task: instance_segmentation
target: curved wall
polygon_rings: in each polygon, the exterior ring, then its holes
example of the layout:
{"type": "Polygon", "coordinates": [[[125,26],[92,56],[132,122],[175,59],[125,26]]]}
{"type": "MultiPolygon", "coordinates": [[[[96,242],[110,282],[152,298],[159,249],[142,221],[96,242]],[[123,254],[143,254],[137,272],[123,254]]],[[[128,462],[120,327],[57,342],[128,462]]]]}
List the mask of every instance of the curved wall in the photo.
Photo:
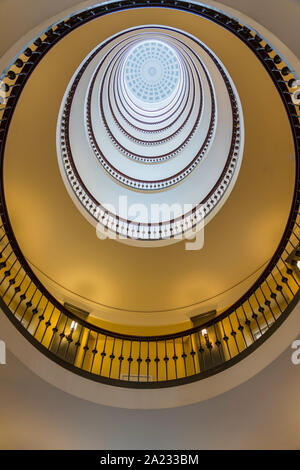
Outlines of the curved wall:
{"type": "Polygon", "coordinates": [[[272,336],[247,357],[233,366],[222,372],[205,379],[185,385],[175,387],[158,389],[132,389],[120,388],[91,381],[69,371],[58,365],[42,354],[22,336],[4,314],[0,314],[0,330],[2,336],[5,340],[10,351],[30,369],[47,382],[72,395],[96,403],[113,407],[135,409],[163,409],[184,406],[210,399],[232,389],[245,382],[262,370],[278,357],[292,342],[300,332],[299,324],[300,310],[299,304],[272,336]]]}
{"type": "MultiPolygon", "coordinates": [[[[252,234],[247,229],[245,234],[246,224],[243,223],[244,233],[239,237],[244,244],[243,249],[245,254],[251,258],[251,264],[246,263],[243,256],[242,270],[232,276],[227,275],[224,283],[224,276],[219,276],[216,283],[210,282],[212,273],[221,268],[220,261],[227,266],[227,259],[225,263],[224,255],[225,251],[221,246],[221,240],[216,236],[211,240],[210,247],[210,252],[215,255],[212,263],[211,257],[207,263],[207,259],[203,261],[203,255],[205,250],[201,250],[195,262],[195,253],[191,256],[183,255],[175,262],[178,252],[164,257],[162,252],[155,254],[157,261],[161,260],[164,265],[164,269],[157,277],[157,270],[154,271],[151,266],[155,267],[156,261],[152,259],[153,254],[143,254],[143,259],[135,260],[134,262],[126,263],[126,257],[121,258],[118,270],[113,270],[109,259],[110,251],[106,249],[101,250],[101,256],[96,260],[93,259],[94,264],[92,276],[85,266],[80,266],[84,269],[78,269],[77,272],[81,271],[84,275],[89,274],[89,278],[97,281],[89,284],[89,292],[88,294],[89,300],[95,300],[95,312],[101,316],[102,310],[105,311],[105,318],[107,321],[106,311],[110,315],[109,307],[115,316],[117,311],[119,310],[118,322],[123,323],[128,322],[127,312],[137,313],[140,314],[141,323],[145,322],[161,324],[167,324],[172,316],[172,322],[185,320],[189,317],[189,313],[194,314],[194,311],[200,313],[216,307],[219,309],[229,304],[230,300],[227,295],[230,288],[244,280],[249,276],[255,277],[261,267],[270,257],[277,242],[272,226],[272,233],[270,233],[270,224],[268,231],[263,232],[268,235],[264,239],[264,244],[261,243],[262,237],[260,237],[260,245],[254,242],[256,227],[252,234]],[[131,286],[134,284],[136,272],[139,264],[150,266],[148,267],[143,278],[139,277],[134,300],[130,297],[129,293],[133,291],[131,286]],[[113,282],[120,272],[118,280],[127,278],[128,282],[128,286],[122,287],[122,291],[116,299],[115,291],[112,291],[113,282]],[[178,264],[186,269],[187,274],[186,278],[186,284],[181,286],[183,279],[176,278],[177,268],[178,264]],[[164,285],[164,294],[157,296],[149,296],[149,286],[157,292],[159,291],[159,285],[164,285]],[[105,266],[109,268],[109,272],[99,272],[98,268],[103,260],[105,266]],[[98,281],[104,286],[100,296],[93,294],[97,293],[98,281]],[[206,268],[204,275],[198,276],[201,266],[206,268]],[[145,307],[144,300],[146,297],[152,301],[145,307]],[[156,310],[155,319],[148,315],[156,310]],[[226,298],[218,295],[227,291],[226,298]],[[155,277],[156,285],[151,285],[151,283],[155,277]],[[165,279],[171,280],[167,285],[164,283],[165,279]],[[201,282],[195,282],[196,279],[201,278],[201,282]],[[260,246],[260,253],[258,253],[257,246],[260,246]],[[162,315],[163,310],[167,315],[162,315]],[[274,245],[270,246],[270,240],[274,245]],[[126,268],[126,272],[124,276],[124,268],[126,268]],[[204,285],[204,292],[201,290],[204,285]],[[251,254],[249,247],[251,245],[251,254]],[[184,292],[189,294],[185,296],[184,292]],[[186,265],[189,261],[190,265],[186,265]],[[172,262],[170,264],[170,257],[172,262]],[[168,316],[168,309],[170,314],[168,316]]],[[[47,239],[41,231],[36,238],[34,245],[32,242],[32,234],[30,230],[26,231],[26,226],[20,226],[19,231],[16,232],[18,239],[22,238],[24,251],[29,259],[38,269],[38,275],[42,271],[51,278],[57,281],[66,288],[64,293],[65,297],[71,297],[74,291],[82,295],[81,301],[84,302],[87,295],[86,284],[82,283],[82,279],[76,278],[76,273],[67,269],[70,259],[59,264],[60,272],[54,271],[53,267],[49,270],[47,264],[41,262],[41,252],[43,248],[40,244],[41,240],[47,240],[47,243],[51,242],[53,226],[45,220],[44,226],[47,233],[47,239]],[[32,256],[32,250],[37,249],[39,251],[35,251],[32,256]],[[81,287],[77,292],[77,286],[81,287]],[[72,276],[72,283],[69,282],[72,276]]],[[[271,223],[275,223],[277,229],[280,237],[281,231],[280,223],[284,224],[284,219],[287,209],[283,210],[281,218],[275,217],[278,212],[279,204],[283,204],[281,196],[279,202],[274,205],[273,209],[269,211],[271,223]]],[[[253,198],[248,197],[247,206],[247,219],[249,224],[249,214],[252,209],[252,214],[257,215],[257,211],[253,209],[253,198]]],[[[274,166],[272,158],[272,151],[266,151],[265,147],[261,148],[262,154],[268,154],[270,158],[269,163],[271,164],[270,169],[274,174],[274,166]]],[[[87,235],[85,231],[82,235],[86,235],[89,237],[87,245],[90,246],[94,242],[91,237],[95,238],[94,233],[91,232],[87,235]]],[[[229,208],[225,206],[221,213],[220,224],[224,226],[225,215],[225,211],[229,208]]],[[[238,261],[236,256],[235,259],[229,262],[233,270],[238,266],[238,261]]],[[[28,169],[28,165],[31,160],[27,159],[26,164],[26,168],[22,167],[24,169],[23,178],[25,174],[29,174],[28,169]]],[[[138,320],[136,315],[132,315],[129,322],[134,325],[138,320]]],[[[273,136],[274,132],[274,123],[268,122],[268,127],[273,136]]],[[[234,295],[239,295],[240,291],[248,281],[245,281],[245,284],[236,288],[234,295]]],[[[276,169],[277,175],[283,182],[283,171],[276,169]]],[[[65,245],[57,258],[59,259],[66,254],[65,245]]],[[[24,204],[28,209],[32,201],[24,198],[24,204]]],[[[255,122],[255,109],[252,108],[251,122],[255,122]]],[[[65,215],[60,220],[65,234],[65,215]]],[[[43,146],[44,155],[49,156],[49,162],[52,156],[43,146]]],[[[279,148],[278,142],[271,138],[273,147],[279,148]]],[[[257,187],[252,187],[253,197],[258,194],[257,187]]],[[[123,256],[119,249],[115,246],[111,248],[118,251],[118,256],[123,256]]],[[[82,258],[89,259],[92,257],[84,252],[82,258]]],[[[247,177],[248,171],[244,167],[244,182],[247,177]]],[[[28,94],[26,102],[31,106],[32,102],[28,94]]],[[[72,237],[68,233],[69,245],[73,242],[72,237]]],[[[267,171],[261,166],[259,172],[263,175],[262,171],[267,171]]],[[[261,220],[264,221],[264,213],[260,213],[261,220]]],[[[36,172],[37,166],[33,160],[32,163],[36,172]]],[[[15,220],[17,224],[20,219],[16,214],[15,220]]],[[[26,213],[22,206],[22,212],[25,218],[26,213]]],[[[287,194],[291,185],[287,183],[287,194]]],[[[272,197],[273,202],[275,200],[272,193],[267,195],[272,197]]],[[[11,197],[17,197],[14,190],[11,197]]],[[[11,155],[15,155],[18,153],[12,150],[11,155]]],[[[264,186],[259,189],[265,193],[264,186]]],[[[252,134],[248,142],[252,140],[254,134],[252,134]]],[[[40,168],[42,174],[46,168],[40,168]]],[[[17,204],[11,204],[11,207],[17,207],[17,204]]],[[[93,253],[99,252],[99,246],[93,253]]],[[[284,138],[285,144],[290,139],[284,138]]],[[[227,240],[231,240],[230,235],[227,235],[227,240]]],[[[241,199],[236,195],[235,201],[241,199]]],[[[44,127],[39,134],[43,135],[44,127]]],[[[255,174],[255,169],[252,165],[253,174],[255,174]]],[[[248,158],[249,163],[252,164],[251,158],[248,158]]],[[[10,159],[12,166],[14,159],[10,159]]],[[[214,230],[214,234],[218,233],[218,230],[214,230]]],[[[28,139],[28,134],[23,137],[28,139]]],[[[122,282],[117,282],[120,287],[122,282]]],[[[241,75],[241,83],[244,77],[241,75]]],[[[44,254],[47,254],[47,250],[44,250],[44,254]]],[[[48,146],[48,150],[53,149],[48,146]]],[[[51,54],[53,59],[56,57],[51,54]]],[[[79,258],[77,249],[77,258],[79,258]]],[[[286,162],[283,163],[287,167],[286,162]]],[[[47,263],[49,258],[47,255],[47,263]]],[[[11,199],[12,202],[16,199],[11,199]]],[[[240,262],[239,267],[242,267],[240,262]]],[[[282,124],[280,128],[282,131],[282,124]]],[[[17,187],[20,187],[18,183],[17,187]]],[[[58,222],[56,217],[56,223],[58,222]]],[[[207,242],[208,236],[206,242],[208,248],[207,242]]]]}
{"type": "MultiPolygon", "coordinates": [[[[299,310],[297,307],[290,317],[266,344],[267,349],[261,348],[247,358],[244,362],[239,364],[228,371],[224,372],[224,382],[222,386],[210,381],[214,378],[207,379],[204,383],[209,387],[207,389],[205,384],[202,389],[203,395],[203,400],[209,398],[212,390],[217,393],[221,393],[225,390],[229,390],[230,387],[235,384],[233,378],[239,376],[237,384],[244,380],[253,375],[257,372],[256,368],[258,363],[260,369],[274,358],[274,356],[280,352],[284,342],[293,338],[298,324],[299,310]],[[243,370],[241,368],[244,363],[243,370]],[[227,380],[225,378],[227,373],[227,380]]],[[[170,399],[166,400],[166,392],[164,399],[160,393],[155,391],[156,395],[153,401],[149,396],[149,392],[147,392],[147,398],[143,398],[139,391],[139,403],[136,396],[130,397],[125,393],[123,394],[124,400],[121,406],[128,407],[138,406],[141,408],[146,407],[165,407],[171,404],[170,399]],[[127,406],[125,400],[128,399],[127,406]]],[[[184,392],[180,393],[178,389],[174,388],[173,406],[179,406],[199,400],[201,396],[199,389],[192,388],[193,384],[184,387],[184,392]]],[[[85,398],[85,392],[90,393],[88,399],[95,401],[99,394],[99,390],[94,389],[92,392],[88,392],[85,384],[81,383],[75,387],[81,397],[85,398]]],[[[54,384],[57,379],[60,387],[64,379],[59,372],[53,370],[49,373],[54,384]]],[[[14,341],[19,355],[23,357],[23,353],[27,348],[16,338],[14,341]]],[[[43,361],[33,357],[29,362],[37,373],[43,361]]],[[[74,389],[73,376],[65,381],[68,392],[74,389]]],[[[11,332],[8,325],[3,322],[3,330],[8,338],[11,332]]],[[[106,393],[111,397],[111,388],[107,387],[106,393]]],[[[43,364],[43,370],[47,369],[46,364],[43,364]]],[[[106,397],[104,391],[102,397],[106,397]]],[[[108,401],[106,404],[113,404],[108,401]]]]}

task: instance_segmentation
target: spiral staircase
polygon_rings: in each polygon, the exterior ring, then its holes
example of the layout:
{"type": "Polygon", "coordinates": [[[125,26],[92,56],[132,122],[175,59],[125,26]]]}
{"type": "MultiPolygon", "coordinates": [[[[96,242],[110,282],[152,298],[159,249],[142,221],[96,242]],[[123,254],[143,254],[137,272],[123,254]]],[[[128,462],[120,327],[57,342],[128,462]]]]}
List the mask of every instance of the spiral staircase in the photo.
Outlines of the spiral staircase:
{"type": "Polygon", "coordinates": [[[1,76],[0,138],[1,156],[1,222],[0,305],[3,313],[25,339],[49,360],[72,373],[94,383],[146,392],[152,389],[177,387],[205,380],[239,364],[269,341],[294,310],[299,299],[299,169],[300,147],[299,77],[289,60],[261,32],[224,12],[198,2],[168,0],[126,1],[98,4],[62,18],[33,38],[6,67],[1,76]],[[128,220],[116,209],[117,198],[123,195],[148,207],[157,203],[191,202],[189,209],[158,221],[143,218],[128,220]],[[199,227],[205,232],[202,250],[187,251],[182,236],[199,227]],[[98,230],[108,238],[100,241],[98,230]]]}

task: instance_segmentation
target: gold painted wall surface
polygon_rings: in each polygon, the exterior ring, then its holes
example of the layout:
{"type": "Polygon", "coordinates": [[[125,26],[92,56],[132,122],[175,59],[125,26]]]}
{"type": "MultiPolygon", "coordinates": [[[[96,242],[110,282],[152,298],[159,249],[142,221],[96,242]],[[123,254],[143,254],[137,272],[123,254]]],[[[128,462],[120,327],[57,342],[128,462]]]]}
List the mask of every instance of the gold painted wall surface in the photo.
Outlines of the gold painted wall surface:
{"type": "MultiPolygon", "coordinates": [[[[93,315],[101,317],[103,303],[106,307],[112,323],[125,322],[128,314],[138,319],[139,312],[148,312],[149,324],[153,312],[153,326],[163,315],[169,324],[185,321],[191,309],[187,306],[194,304],[193,309],[199,305],[199,313],[215,308],[223,309],[239,296],[238,290],[233,295],[216,297],[252,274],[258,275],[260,269],[274,253],[285,227],[292,198],[294,177],[293,144],[287,117],[280,99],[270,79],[251,51],[230,33],[210,22],[181,12],[156,9],[116,13],[96,20],[74,31],[50,51],[29,80],[17,108],[8,138],[5,160],[5,190],[9,212],[16,237],[26,257],[40,270],[64,288],[60,292],[61,299],[72,298],[72,292],[81,297],[82,305],[88,298],[93,304],[93,315]],[[170,25],[189,31],[213,49],[227,68],[233,79],[240,95],[244,112],[246,136],[244,160],[237,183],[229,199],[217,216],[205,228],[205,247],[199,252],[185,251],[183,244],[154,249],[139,249],[110,241],[98,241],[94,230],[75,208],[64,187],[58,169],[55,144],[56,121],[61,100],[67,85],[76,68],[87,54],[106,37],[131,26],[146,23],[170,25]],[[181,316],[172,312],[182,308],[181,316]]],[[[246,282],[241,287],[242,294],[245,290],[246,282]]]]}

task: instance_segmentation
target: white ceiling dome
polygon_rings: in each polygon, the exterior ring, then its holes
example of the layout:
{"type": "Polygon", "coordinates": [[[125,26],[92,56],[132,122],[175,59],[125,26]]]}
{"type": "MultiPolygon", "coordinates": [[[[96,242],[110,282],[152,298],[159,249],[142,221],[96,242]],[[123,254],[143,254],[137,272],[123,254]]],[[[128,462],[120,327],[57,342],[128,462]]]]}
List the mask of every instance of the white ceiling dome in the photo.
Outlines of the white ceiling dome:
{"type": "Polygon", "coordinates": [[[189,237],[203,227],[220,209],[233,188],[242,160],[244,136],[243,115],[237,91],[227,71],[215,54],[196,38],[180,30],[157,25],[149,25],[122,31],[99,45],[89,54],[76,71],[66,91],[61,107],[57,130],[58,157],[63,178],[71,196],[79,209],[99,230],[100,234],[142,245],[159,246],[189,237]]]}

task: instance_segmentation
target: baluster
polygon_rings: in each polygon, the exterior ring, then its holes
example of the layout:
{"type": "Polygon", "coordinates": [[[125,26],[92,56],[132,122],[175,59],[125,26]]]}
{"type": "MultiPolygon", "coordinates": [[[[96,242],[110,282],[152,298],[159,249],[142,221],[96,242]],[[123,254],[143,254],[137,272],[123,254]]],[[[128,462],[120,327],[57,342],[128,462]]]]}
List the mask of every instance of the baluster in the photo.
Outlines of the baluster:
{"type": "Polygon", "coordinates": [[[265,301],[264,303],[268,308],[271,314],[274,321],[276,321],[276,317],[274,313],[271,305],[271,301],[268,299],[267,298],[263,289],[262,288],[261,286],[260,289],[263,295],[265,301]]]}
{"type": "Polygon", "coordinates": [[[192,336],[190,333],[189,337],[190,347],[190,354],[192,358],[193,367],[194,371],[194,375],[195,374],[197,373],[196,368],[195,357],[196,353],[194,349],[192,340],[192,336]]]}
{"type": "Polygon", "coordinates": [[[254,311],[252,305],[250,301],[250,297],[247,301],[250,307],[252,314],[253,315],[251,315],[253,319],[256,323],[259,330],[260,335],[264,334],[263,333],[261,329],[261,327],[258,321],[258,316],[254,311]]]}
{"type": "Polygon", "coordinates": [[[176,380],[178,377],[177,366],[177,362],[178,358],[176,354],[175,338],[174,340],[173,338],[173,351],[174,353],[172,358],[174,362],[175,372],[176,380]]]}
{"type": "Polygon", "coordinates": [[[142,361],[141,354],[141,341],[139,341],[139,353],[137,361],[138,363],[138,382],[140,382],[140,369],[142,361]]]}
{"type": "Polygon", "coordinates": [[[83,350],[84,351],[82,360],[81,367],[79,368],[83,369],[84,367],[84,363],[87,353],[88,349],[89,351],[89,347],[88,345],[91,333],[91,331],[89,328],[88,332],[88,336],[84,347],[83,350]]]}
{"type": "Polygon", "coordinates": [[[43,297],[44,299],[44,296],[43,295],[42,292],[38,303],[34,309],[32,310],[32,314],[29,322],[26,328],[27,332],[29,329],[33,319],[38,312],[38,310],[40,303],[43,297]]]}
{"type": "Polygon", "coordinates": [[[273,291],[268,280],[268,278],[266,278],[266,283],[270,291],[270,297],[274,300],[275,300],[277,306],[280,312],[281,314],[282,312],[282,310],[280,305],[277,299],[277,294],[274,292],[273,291]]]}
{"type": "Polygon", "coordinates": [[[288,302],[283,292],[283,288],[277,281],[274,276],[273,272],[271,272],[271,275],[276,285],[276,289],[282,296],[288,307],[288,302]]]}
{"type": "Polygon", "coordinates": [[[75,348],[73,357],[72,364],[74,365],[76,364],[76,360],[78,356],[79,350],[80,347],[82,343],[83,337],[85,331],[85,327],[84,326],[80,324],[80,334],[78,339],[75,344],[75,348]]]}
{"type": "Polygon", "coordinates": [[[156,346],[156,356],[154,360],[155,360],[156,368],[156,380],[158,383],[158,375],[159,377],[158,370],[159,362],[160,360],[158,354],[158,345],[157,341],[155,342],[156,346]]]}
{"type": "Polygon", "coordinates": [[[116,339],[114,336],[113,341],[112,350],[110,356],[110,360],[109,375],[109,379],[111,376],[113,362],[115,358],[114,351],[115,347],[115,343],[116,339]]]}
{"type": "Polygon", "coordinates": [[[102,375],[102,371],[104,360],[106,356],[106,348],[107,340],[107,336],[105,336],[104,345],[103,349],[101,353],[101,361],[99,374],[100,376],[102,375]]]}
{"type": "Polygon", "coordinates": [[[147,368],[147,382],[149,382],[149,367],[151,360],[149,354],[149,341],[147,341],[147,356],[146,360],[147,368]]]}
{"type": "Polygon", "coordinates": [[[183,350],[181,357],[183,358],[184,366],[185,376],[187,377],[188,373],[187,375],[187,368],[186,361],[187,355],[185,351],[184,345],[184,341],[183,337],[181,338],[182,342],[182,352],[183,350]]]}
{"type": "Polygon", "coordinates": [[[49,299],[47,299],[46,304],[43,310],[43,311],[39,317],[39,320],[37,325],[32,335],[34,336],[32,337],[35,337],[39,328],[39,327],[41,323],[45,318],[44,315],[49,303],[49,299]]]}
{"type": "Polygon", "coordinates": [[[230,360],[232,356],[231,353],[229,345],[229,338],[226,333],[224,325],[223,320],[221,320],[221,324],[223,332],[223,338],[222,338],[226,345],[229,356],[230,360]]]}
{"type": "Polygon", "coordinates": [[[62,331],[59,335],[60,338],[59,341],[56,351],[56,355],[58,355],[60,347],[62,342],[65,337],[65,330],[67,325],[68,319],[68,317],[65,317],[65,322],[64,327],[62,331]]]}
{"type": "Polygon", "coordinates": [[[164,341],[165,347],[165,358],[164,356],[165,368],[166,380],[168,380],[168,366],[169,358],[167,352],[167,342],[166,340],[164,341]]]}
{"type": "Polygon", "coordinates": [[[248,346],[244,332],[244,326],[241,324],[240,319],[237,313],[237,310],[235,310],[235,314],[239,327],[238,325],[238,330],[239,330],[242,336],[245,346],[246,349],[248,346]]]}
{"type": "Polygon", "coordinates": [[[52,309],[51,313],[49,318],[45,324],[45,329],[44,331],[40,342],[42,343],[40,344],[43,344],[44,338],[46,334],[48,329],[51,325],[51,322],[53,314],[55,310],[55,306],[53,306],[52,309]]]}
{"type": "Polygon", "coordinates": [[[93,354],[91,363],[90,372],[91,374],[94,365],[96,354],[97,356],[98,350],[98,345],[99,333],[97,332],[95,343],[94,349],[92,350],[92,354],[93,354]]]}
{"type": "Polygon", "coordinates": [[[130,341],[130,352],[129,356],[127,360],[128,362],[128,381],[130,381],[131,371],[131,366],[133,361],[132,354],[132,345],[133,341],[131,339],[130,341]]]}
{"type": "Polygon", "coordinates": [[[118,377],[120,380],[122,365],[124,359],[123,354],[123,352],[124,340],[122,338],[121,351],[120,355],[118,359],[119,359],[119,372],[118,377]]]}
{"type": "MultiPolygon", "coordinates": [[[[21,264],[17,272],[13,278],[9,281],[9,285],[8,286],[4,292],[2,296],[3,301],[4,300],[7,293],[8,293],[9,289],[13,287],[15,285],[16,281],[17,278],[22,269],[22,268],[21,264]]],[[[15,296],[17,292],[16,293],[16,288],[14,288],[14,292],[13,296],[10,301],[8,305],[9,306],[11,302],[13,297],[15,296]]],[[[19,262],[17,258],[16,257],[16,261],[19,262]]]]}
{"type": "Polygon", "coordinates": [[[228,316],[228,317],[230,325],[231,331],[231,335],[234,339],[235,344],[237,349],[237,353],[241,352],[240,351],[240,349],[238,345],[237,338],[236,339],[237,334],[233,327],[231,319],[231,315],[228,316]]]}

